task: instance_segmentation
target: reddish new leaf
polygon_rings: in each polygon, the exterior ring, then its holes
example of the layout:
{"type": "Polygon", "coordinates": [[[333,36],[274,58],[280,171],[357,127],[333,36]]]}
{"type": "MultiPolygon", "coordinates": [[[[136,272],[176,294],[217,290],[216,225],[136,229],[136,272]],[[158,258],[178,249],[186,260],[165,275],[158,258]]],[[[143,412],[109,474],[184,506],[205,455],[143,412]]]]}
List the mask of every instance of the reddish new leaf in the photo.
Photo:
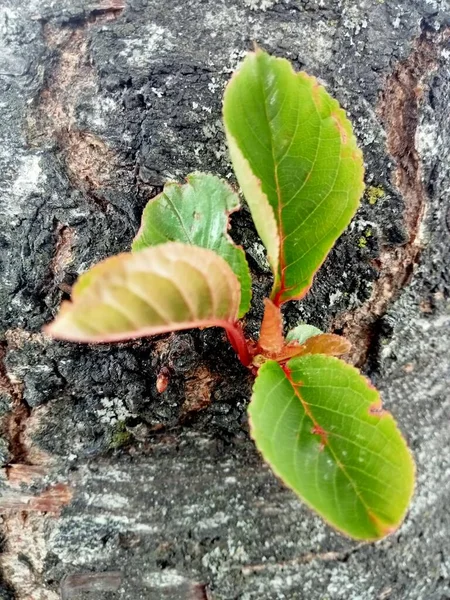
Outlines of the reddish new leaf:
{"type": "Polygon", "coordinates": [[[262,323],[258,345],[263,354],[270,356],[273,355],[277,355],[282,349],[284,344],[282,316],[279,307],[275,306],[271,300],[266,298],[264,302],[265,309],[264,316],[262,323]]]}
{"type": "Polygon", "coordinates": [[[351,345],[349,341],[342,337],[334,334],[321,334],[310,338],[302,344],[297,344],[292,342],[283,347],[276,357],[274,357],[277,362],[283,362],[291,358],[312,354],[321,354],[338,357],[343,355],[350,351],[351,345]]]}

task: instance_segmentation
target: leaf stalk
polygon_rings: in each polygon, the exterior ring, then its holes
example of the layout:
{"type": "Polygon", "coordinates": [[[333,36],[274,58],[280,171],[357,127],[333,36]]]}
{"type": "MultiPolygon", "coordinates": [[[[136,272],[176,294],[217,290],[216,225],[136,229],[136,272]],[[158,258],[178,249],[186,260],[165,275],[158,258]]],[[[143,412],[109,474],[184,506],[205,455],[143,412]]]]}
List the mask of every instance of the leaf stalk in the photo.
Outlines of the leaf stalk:
{"type": "Polygon", "coordinates": [[[233,348],[236,352],[242,364],[247,367],[251,364],[252,358],[248,346],[247,341],[244,335],[241,324],[238,322],[234,322],[236,323],[231,323],[226,327],[226,331],[229,341],[233,348]]]}

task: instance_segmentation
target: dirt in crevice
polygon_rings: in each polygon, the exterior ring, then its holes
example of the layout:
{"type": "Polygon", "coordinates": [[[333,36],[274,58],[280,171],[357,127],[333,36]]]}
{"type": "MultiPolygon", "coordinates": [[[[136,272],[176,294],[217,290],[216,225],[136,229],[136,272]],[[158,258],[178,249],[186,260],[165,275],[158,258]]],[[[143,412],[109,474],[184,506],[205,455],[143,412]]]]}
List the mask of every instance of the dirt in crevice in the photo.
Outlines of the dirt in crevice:
{"type": "Polygon", "coordinates": [[[69,178],[74,187],[86,191],[101,210],[106,213],[108,204],[107,200],[101,196],[100,188],[107,187],[111,179],[112,170],[117,169],[117,158],[114,153],[101,139],[89,132],[73,129],[71,130],[64,130],[60,133],[59,140],[64,151],[65,163],[69,178]]]}
{"type": "Polygon", "coordinates": [[[0,566],[5,580],[14,593],[14,597],[18,600],[32,599],[59,600],[59,594],[49,589],[43,591],[42,578],[45,562],[45,530],[48,525],[48,521],[42,518],[41,514],[35,513],[8,511],[3,519],[3,529],[6,542],[6,546],[0,557],[0,566]]]}
{"type": "Polygon", "coordinates": [[[64,292],[69,293],[70,289],[69,283],[65,281],[68,268],[72,262],[73,258],[72,251],[75,239],[75,233],[72,228],[59,222],[57,222],[55,229],[55,241],[54,254],[50,266],[50,276],[52,281],[64,292]]]}
{"type": "Polygon", "coordinates": [[[398,64],[387,80],[380,97],[377,112],[386,130],[388,152],[395,159],[396,165],[393,180],[404,200],[404,223],[408,238],[407,242],[401,246],[382,245],[376,263],[380,277],[374,282],[371,296],[359,309],[338,316],[334,321],[333,330],[342,334],[352,342],[353,347],[349,357],[350,362],[358,366],[364,365],[372,353],[377,353],[380,328],[380,319],[410,280],[421,253],[420,228],[425,213],[427,201],[427,191],[423,179],[422,163],[416,146],[416,135],[419,122],[419,111],[423,94],[432,73],[436,67],[440,48],[449,36],[450,31],[446,30],[438,33],[423,31],[409,57],[404,61],[398,64]]]}
{"type": "Polygon", "coordinates": [[[252,574],[265,571],[274,572],[281,571],[284,569],[298,565],[308,564],[314,561],[339,562],[343,563],[347,562],[350,557],[361,549],[368,546],[369,542],[362,542],[350,548],[339,551],[331,551],[319,553],[311,552],[286,561],[278,562],[273,562],[269,561],[259,564],[247,565],[241,568],[243,575],[248,576],[252,574]]]}
{"type": "Polygon", "coordinates": [[[31,408],[23,397],[24,385],[17,377],[8,372],[6,364],[6,358],[8,351],[13,351],[27,342],[34,341],[41,344],[45,343],[45,336],[41,333],[32,333],[19,329],[5,331],[5,339],[0,344],[0,395],[10,399],[10,410],[4,416],[0,424],[1,432],[8,445],[9,454],[5,469],[8,481],[13,484],[25,483],[43,474],[50,461],[48,456],[33,445],[31,439],[34,432],[39,429],[42,416],[45,411],[45,407],[31,408]]]}
{"type": "Polygon", "coordinates": [[[219,379],[217,375],[211,372],[207,367],[200,365],[190,377],[186,379],[185,386],[185,400],[181,409],[181,420],[193,412],[205,409],[212,402],[212,392],[219,379]]]}

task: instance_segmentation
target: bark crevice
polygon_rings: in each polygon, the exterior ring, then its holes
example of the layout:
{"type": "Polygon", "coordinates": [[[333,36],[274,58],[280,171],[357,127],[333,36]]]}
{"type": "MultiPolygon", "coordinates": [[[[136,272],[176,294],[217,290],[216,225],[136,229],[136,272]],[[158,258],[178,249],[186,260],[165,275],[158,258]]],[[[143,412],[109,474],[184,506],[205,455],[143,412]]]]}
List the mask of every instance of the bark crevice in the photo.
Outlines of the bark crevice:
{"type": "Polygon", "coordinates": [[[394,246],[382,243],[376,265],[379,275],[373,286],[371,296],[359,309],[337,316],[333,324],[333,330],[341,333],[351,341],[350,361],[361,368],[373,354],[378,354],[378,339],[380,332],[380,321],[400,294],[402,290],[411,280],[415,267],[419,262],[423,246],[419,235],[428,200],[427,188],[423,179],[422,163],[416,145],[416,136],[419,123],[419,112],[423,96],[426,92],[440,52],[450,35],[450,28],[445,28],[438,32],[431,31],[423,25],[423,30],[408,58],[398,64],[388,78],[379,98],[377,113],[385,128],[387,150],[395,161],[393,181],[404,201],[403,221],[408,238],[404,245],[394,246]]]}

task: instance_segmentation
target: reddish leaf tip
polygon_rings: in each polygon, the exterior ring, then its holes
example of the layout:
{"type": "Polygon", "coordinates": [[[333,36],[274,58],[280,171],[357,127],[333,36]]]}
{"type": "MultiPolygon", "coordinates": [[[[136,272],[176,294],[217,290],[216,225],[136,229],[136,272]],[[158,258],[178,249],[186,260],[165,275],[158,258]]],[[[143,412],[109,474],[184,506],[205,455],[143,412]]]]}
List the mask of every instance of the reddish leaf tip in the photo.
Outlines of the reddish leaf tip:
{"type": "MultiPolygon", "coordinates": [[[[368,409],[368,413],[373,416],[383,417],[390,416],[390,413],[383,408],[383,405],[381,399],[378,399],[378,400],[370,405],[368,409]]],[[[370,388],[375,389],[372,385],[369,385],[370,388]]]]}

